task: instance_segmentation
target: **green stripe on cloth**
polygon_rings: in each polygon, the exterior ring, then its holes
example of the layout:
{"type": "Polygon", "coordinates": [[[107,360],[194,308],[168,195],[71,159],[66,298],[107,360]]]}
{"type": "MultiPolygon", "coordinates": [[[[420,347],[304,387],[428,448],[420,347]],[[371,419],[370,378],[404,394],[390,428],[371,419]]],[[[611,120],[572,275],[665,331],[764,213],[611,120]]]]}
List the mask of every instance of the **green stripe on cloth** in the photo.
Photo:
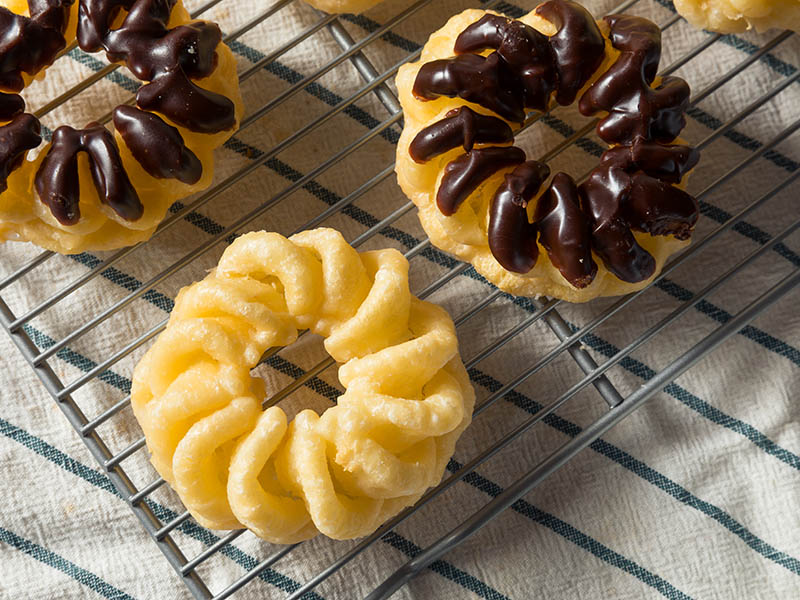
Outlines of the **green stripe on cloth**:
{"type": "Polygon", "coordinates": [[[82,585],[96,593],[110,600],[135,600],[132,596],[105,581],[93,573],[76,565],[67,559],[44,547],[32,541],[28,540],[9,530],[4,527],[0,526],[0,540],[42,563],[67,575],[82,585]]]}
{"type": "MultiPolygon", "coordinates": [[[[765,452],[800,472],[800,457],[792,452],[782,447],[751,425],[720,410],[674,382],[665,386],[664,391],[705,418],[744,437],[765,452]]],[[[609,358],[619,352],[619,348],[591,333],[581,338],[582,342],[604,356],[609,358]]],[[[654,370],[642,362],[629,356],[622,360],[620,364],[628,371],[647,381],[653,378],[657,374],[654,370]]],[[[574,324],[567,323],[573,331],[578,330],[574,324]]]]}
{"type": "MultiPolygon", "coordinates": [[[[655,574],[582,532],[573,526],[549,513],[543,511],[524,499],[520,499],[511,506],[512,510],[545,527],[561,536],[605,562],[626,572],[656,590],[670,600],[691,600],[690,596],[678,589],[663,578],[655,574]]],[[[476,472],[471,472],[464,479],[493,498],[501,494],[504,489],[476,472]]],[[[455,472],[464,466],[452,459],[448,465],[448,470],[455,472]]]]}
{"type": "MultiPolygon", "coordinates": [[[[532,507],[540,518],[534,521],[547,527],[587,551],[660,591],[659,586],[665,590],[683,594],[679,590],[658,576],[610,549],[553,515],[532,507]],[[557,530],[547,525],[554,523],[562,524],[557,530]]],[[[110,493],[119,496],[108,478],[76,460],[44,441],[5,420],[0,417],[0,433],[69,472],[110,493]]],[[[507,597],[465,571],[441,559],[428,567],[432,571],[458,584],[487,600],[500,600],[507,597]]],[[[381,537],[382,541],[412,558],[420,553],[420,548],[411,541],[393,531],[381,537]]],[[[178,529],[207,545],[215,544],[221,538],[193,522],[184,522],[178,529]]],[[[219,551],[248,570],[256,567],[259,561],[229,543],[219,551]]],[[[268,582],[289,593],[298,590],[300,585],[283,575],[272,573],[268,582]]],[[[502,491],[499,485],[482,476],[474,475],[480,479],[465,478],[464,482],[485,492],[489,489],[502,491]],[[478,482],[486,482],[489,488],[483,489],[478,482]]],[[[174,511],[148,499],[147,503],[159,519],[166,522],[178,516],[174,511]]],[[[452,460],[447,469],[456,470],[459,464],[452,460]]],[[[684,595],[664,595],[669,598],[688,598],[684,595]]],[[[307,597],[319,598],[316,594],[307,597]]]]}
{"type": "MultiPolygon", "coordinates": [[[[750,325],[739,333],[772,351],[780,354],[800,366],[800,352],[784,342],[750,325]]],[[[191,224],[212,235],[220,233],[224,228],[209,218],[192,211],[184,217],[191,224]]],[[[305,88],[306,92],[331,106],[344,101],[342,97],[315,82],[305,88]]],[[[742,220],[734,226],[733,230],[762,245],[769,240],[769,234],[742,220]]],[[[251,160],[257,160],[264,155],[262,151],[233,137],[225,143],[226,147],[251,160]]],[[[275,75],[292,84],[302,80],[303,74],[275,61],[264,67],[275,75]]],[[[273,158],[266,162],[267,167],[291,181],[298,181],[303,175],[278,159],[273,158]]],[[[342,200],[336,194],[314,182],[310,182],[302,187],[329,205],[342,200]]],[[[130,291],[136,289],[135,280],[111,267],[101,275],[116,282],[130,291]]],[[[572,127],[551,115],[544,115],[542,121],[563,136],[568,137],[576,133],[572,127]]],[[[680,300],[692,292],[665,278],[656,287],[680,300]]],[[[728,312],[704,300],[693,308],[720,322],[728,312]]],[[[372,226],[379,221],[367,213],[353,207],[345,207],[342,212],[366,226],[372,226]]],[[[346,114],[370,130],[381,123],[360,108],[355,112],[344,110],[346,114]]],[[[725,134],[744,149],[755,150],[762,144],[732,129],[725,134]]],[[[235,52],[253,62],[264,58],[264,54],[238,41],[231,44],[235,52]]],[[[149,289],[143,296],[164,310],[171,311],[172,303],[170,298],[149,289]]],[[[722,223],[730,217],[726,211],[702,201],[703,213],[722,223]]],[[[798,168],[797,163],[775,152],[763,157],[792,172],[798,168]]],[[[72,50],[79,53],[71,57],[97,72],[104,64],[82,51],[72,50]]],[[[800,267],[800,256],[780,242],[772,250],[800,267]]],[[[695,118],[712,129],[719,129],[723,122],[695,108],[695,118]]],[[[137,82],[114,71],[112,81],[130,91],[138,88],[137,82]]],[[[603,150],[601,146],[584,137],[576,143],[587,152],[599,156],[603,150]]],[[[420,47],[413,42],[395,35],[386,37],[386,41],[404,49],[420,47]]],[[[369,31],[374,31],[380,25],[360,15],[351,21],[369,31]]],[[[93,268],[100,260],[85,253],[74,258],[93,268]]],[[[744,44],[741,49],[752,54],[755,50],[744,44]]],[[[397,144],[397,135],[386,138],[393,144],[397,144]]],[[[521,8],[508,5],[509,9],[524,12],[521,8]]],[[[424,254],[430,258],[429,249],[424,254]]],[[[774,62],[766,61],[774,67],[774,62]]]]}
{"type": "MultiPolygon", "coordinates": [[[[800,352],[786,343],[750,325],[739,333],[770,350],[784,356],[800,367],[800,352]]],[[[770,239],[768,232],[741,220],[732,230],[762,245],[770,239]]],[[[192,211],[185,217],[188,222],[211,235],[219,234],[224,228],[209,218],[192,211]]],[[[305,88],[306,92],[332,107],[345,99],[315,82],[305,88]]],[[[260,160],[264,152],[233,137],[225,143],[226,147],[251,160],[260,160]]],[[[302,74],[276,61],[264,68],[293,85],[304,78],[302,74]]],[[[304,175],[275,157],[267,161],[266,166],[290,181],[300,180],[304,175]]],[[[315,182],[308,182],[303,188],[330,206],[343,198],[315,182]]],[[[136,280],[111,267],[101,275],[132,291],[136,289],[136,280]]],[[[379,221],[364,210],[348,206],[341,211],[368,228],[379,221]]],[[[678,299],[685,299],[692,292],[665,278],[656,287],[678,299]]],[[[720,322],[730,313],[704,300],[693,308],[720,322]]],[[[543,116],[542,121],[566,138],[574,134],[575,130],[566,123],[549,114],[543,116]]],[[[238,41],[232,43],[233,51],[255,63],[266,55],[238,41]]],[[[729,213],[705,201],[701,204],[705,215],[721,223],[732,217],[729,213]]],[[[369,130],[377,126],[381,122],[359,108],[357,113],[343,111],[369,130]]],[[[731,139],[744,149],[756,150],[761,143],[730,129],[731,139]]],[[[172,302],[170,298],[149,289],[144,296],[165,311],[171,310],[172,302]]],[[[798,168],[797,163],[772,151],[763,157],[792,172],[798,168]]],[[[695,108],[694,117],[710,128],[719,129],[724,122],[695,108]]],[[[799,267],[800,256],[780,242],[772,250],[799,267]]],[[[577,144],[589,153],[598,156],[605,149],[590,140],[583,138],[577,144]]],[[[79,57],[72,57],[95,71],[102,69],[103,63],[84,53],[79,57]]],[[[404,49],[417,49],[419,45],[398,36],[389,36],[386,41],[404,49]]],[[[360,15],[351,21],[369,31],[374,31],[380,25],[360,15]]],[[[120,75],[112,80],[129,91],[138,88],[138,82],[120,75]]],[[[92,268],[100,263],[99,259],[85,253],[74,258],[92,268]]],[[[386,139],[396,145],[396,135],[386,139]]],[[[409,248],[420,242],[412,238],[412,245],[406,244],[409,248]]],[[[431,259],[429,250],[424,254],[431,259]]],[[[401,241],[400,236],[392,238],[401,241]]],[[[753,50],[745,50],[752,54],[753,50]]]]}
{"type": "MultiPolygon", "coordinates": [[[[800,561],[784,552],[777,549],[757,536],[723,509],[698,497],[682,486],[629,454],[620,448],[602,439],[598,439],[590,445],[591,449],[611,460],[665,492],[680,502],[697,510],[713,519],[742,540],[753,550],[796,575],[800,575],[800,561]]],[[[571,437],[577,436],[582,430],[580,426],[555,414],[549,414],[542,421],[549,426],[571,437]]],[[[513,390],[504,398],[530,414],[535,414],[545,407],[533,399],[513,390]]],[[[471,380],[494,392],[502,388],[503,384],[489,375],[473,368],[470,372],[471,380]]]]}
{"type": "MultiPolygon", "coordinates": [[[[758,61],[785,78],[795,73],[796,67],[778,58],[773,54],[767,53],[758,61]]],[[[422,48],[419,44],[392,32],[382,35],[381,39],[391,45],[410,53],[422,48]]],[[[692,107],[687,110],[687,115],[709,128],[718,129],[723,125],[722,121],[697,107],[692,107]]],[[[723,135],[743,149],[754,150],[761,146],[760,142],[732,128],[723,135]]],[[[730,34],[719,39],[727,45],[751,56],[760,49],[750,42],[730,34]]],[[[764,154],[767,160],[786,170],[793,171],[800,167],[799,163],[786,156],[774,151],[764,154]]],[[[368,34],[380,28],[381,24],[363,15],[342,15],[342,18],[364,29],[368,34]]],[[[544,115],[542,121],[554,130],[567,137],[576,132],[568,124],[550,115],[544,115]]],[[[504,2],[494,9],[517,19],[529,12],[523,8],[504,2]]],[[[585,137],[575,141],[577,145],[592,154],[599,156],[605,148],[585,137]]],[[[671,1],[665,0],[654,0],[674,13],[677,11],[671,1]]]]}
{"type": "MultiPolygon", "coordinates": [[[[0,417],[0,433],[70,473],[98,488],[120,498],[119,494],[109,478],[75,459],[41,439],[0,417]]],[[[272,569],[267,569],[259,573],[259,578],[283,591],[290,593],[299,589],[300,584],[288,577],[272,569]]],[[[208,546],[217,542],[222,538],[192,522],[183,522],[178,529],[183,533],[208,546]]],[[[247,570],[254,568],[260,561],[229,543],[220,552],[247,570]]],[[[176,512],[147,498],[147,505],[162,522],[170,521],[179,516],[176,512]]],[[[324,600],[321,596],[315,594],[308,596],[309,600],[324,600]]]]}
{"type": "MultiPolygon", "coordinates": [[[[762,340],[762,341],[753,340],[756,341],[766,348],[778,353],[780,353],[796,363],[796,355],[792,354],[792,350],[797,351],[787,344],[786,347],[785,347],[778,349],[774,349],[778,346],[774,343],[776,340],[781,343],[781,340],[777,340],[777,338],[774,338],[770,336],[768,337],[764,337],[768,335],[766,333],[762,336],[758,335],[757,331],[755,337],[756,337],[762,340]],[[773,348],[770,348],[769,345],[773,345],[773,348]]],[[[718,320],[719,315],[723,315],[723,316],[719,318],[724,318],[724,314],[726,314],[722,309],[718,309],[712,305],[709,305],[709,306],[705,312],[709,317],[713,319],[718,320]]],[[[213,221],[204,217],[205,220],[203,221],[201,225],[197,225],[202,228],[207,227],[213,227],[215,225],[213,221]]],[[[321,187],[322,186],[318,186],[314,183],[306,185],[307,189],[311,188],[313,184],[316,188],[318,194],[321,187]]],[[[433,260],[439,264],[439,260],[441,258],[437,256],[437,257],[433,260]]],[[[673,289],[677,294],[682,294],[681,290],[677,290],[673,289]]],[[[432,252],[429,256],[425,256],[430,259],[433,254],[432,252]]],[[[747,437],[746,433],[741,433],[746,437],[747,437]]],[[[73,356],[73,360],[74,359],[78,357],[73,356]]],[[[323,189],[325,188],[321,188],[326,192],[328,191],[323,189]]],[[[725,413],[720,413],[724,416],[727,416],[723,414],[725,413]]],[[[674,390],[669,393],[672,393],[676,390],[674,390]]],[[[238,142],[238,139],[234,141],[238,142]]],[[[273,163],[273,165],[275,164],[279,164],[277,163],[273,163]]],[[[405,237],[408,234],[404,234],[405,237]]],[[[667,291],[667,293],[672,293],[668,291],[667,291]]],[[[702,310],[699,307],[698,310],[702,310]]],[[[754,428],[753,431],[757,431],[754,428]]],[[[401,232],[399,233],[403,233],[405,232],[401,232]]],[[[761,332],[759,333],[763,333],[765,332],[761,332]]],[[[628,370],[630,371],[630,367],[628,370]]],[[[702,510],[700,509],[698,508],[698,510],[702,510]]],[[[123,275],[124,277],[124,274],[120,274],[123,275]]],[[[272,168],[271,165],[270,168],[272,168]]],[[[748,234],[743,234],[746,235],[748,234]]],[[[700,306],[699,304],[698,307],[700,306]]],[[[752,333],[754,332],[749,332],[752,333]]],[[[742,334],[745,335],[747,334],[742,334]]],[[[723,423],[718,423],[721,424],[723,423]]]]}
{"type": "MultiPolygon", "coordinates": [[[[0,433],[72,474],[105,491],[120,497],[109,478],[72,458],[46,442],[0,417],[0,433]]],[[[487,600],[503,600],[505,596],[484,582],[448,563],[444,563],[445,567],[440,569],[429,567],[435,572],[487,600]]],[[[300,588],[300,583],[270,568],[259,573],[259,578],[285,592],[291,593],[300,588]]],[[[178,530],[210,547],[222,538],[192,521],[181,523],[178,530]]],[[[231,544],[227,544],[219,552],[249,571],[256,567],[260,561],[231,544]]],[[[159,520],[166,523],[176,518],[178,513],[154,501],[147,499],[147,504],[159,520]]],[[[395,534],[405,545],[398,546],[384,538],[383,542],[403,552],[409,557],[414,557],[408,550],[414,547],[413,543],[395,534]]],[[[307,600],[324,600],[316,592],[310,592],[303,597],[307,600]]],[[[311,383],[311,389],[317,389],[311,383]]]]}
{"type": "MultiPolygon", "coordinates": [[[[605,445],[600,448],[593,444],[593,449],[614,461],[678,500],[712,518],[747,543],[750,548],[794,573],[800,576],[800,561],[778,550],[755,535],[721,508],[702,500],[671,480],[630,455],[621,449],[600,440],[605,445]],[[621,460],[628,456],[631,460],[621,460]]],[[[543,406],[530,398],[514,390],[505,396],[505,399],[532,414],[540,410],[543,406]]],[[[580,427],[556,415],[548,415],[543,422],[569,436],[575,436],[581,431],[580,427]]],[[[494,393],[502,387],[502,383],[485,373],[473,368],[470,372],[470,380],[494,393]]],[[[279,364],[271,365],[283,373],[295,378],[302,376],[306,371],[282,358],[279,364]]],[[[315,377],[304,383],[310,389],[329,399],[331,386],[315,377]]],[[[40,338],[47,338],[42,334],[37,332],[40,338]]]]}

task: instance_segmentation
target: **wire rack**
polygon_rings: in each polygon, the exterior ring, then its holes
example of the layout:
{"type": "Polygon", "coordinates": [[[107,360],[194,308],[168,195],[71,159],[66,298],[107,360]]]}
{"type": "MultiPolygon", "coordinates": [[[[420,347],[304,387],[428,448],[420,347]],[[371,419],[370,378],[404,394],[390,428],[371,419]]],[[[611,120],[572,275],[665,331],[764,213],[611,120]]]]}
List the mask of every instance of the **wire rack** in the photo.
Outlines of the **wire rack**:
{"type": "MultiPolygon", "coordinates": [[[[393,189],[391,152],[374,152],[375,140],[394,141],[403,118],[391,83],[399,65],[419,57],[419,45],[403,37],[403,32],[421,28],[430,0],[388,3],[381,23],[360,17],[324,15],[292,0],[280,0],[230,29],[225,39],[233,45],[291,9],[305,16],[278,45],[251,54],[240,76],[246,96],[248,79],[266,73],[283,78],[270,100],[247,98],[251,112],[243,118],[239,139],[250,129],[254,138],[267,140],[267,150],[236,141],[239,163],[223,164],[212,188],[174,207],[150,242],[93,258],[68,258],[31,250],[0,279],[0,322],[146,530],[196,598],[227,598],[257,578],[271,580],[273,565],[290,559],[300,545],[274,547],[234,582],[209,581],[203,574],[204,565],[231,549],[243,530],[212,538],[205,547],[187,554],[175,532],[197,526],[182,507],[171,512],[157,509],[152,498],[170,493],[148,466],[148,480],[132,476],[131,460],[146,461],[145,442],[129,410],[129,397],[113,378],[127,372],[165,324],[164,314],[141,309],[142,300],[169,308],[169,292],[191,281],[211,265],[234,234],[277,222],[285,234],[346,218],[360,220],[352,245],[395,242],[412,262],[412,281],[419,297],[443,295],[466,277],[477,285],[452,312],[462,340],[462,354],[474,379],[476,367],[533,331],[547,352],[532,358],[525,369],[493,384],[476,408],[475,419],[548,370],[572,360],[570,386],[530,409],[524,420],[511,423],[496,441],[461,463],[451,462],[446,478],[419,501],[366,538],[333,553],[338,557],[297,585],[272,587],[281,598],[313,597],[313,590],[429,505],[446,503],[451,488],[540,424],[575,398],[602,399],[603,411],[596,408],[586,426],[523,470],[522,476],[465,519],[460,518],[398,569],[389,569],[369,598],[385,598],[484,526],[799,284],[797,261],[775,269],[774,279],[764,293],[740,299],[738,310],[688,342],[680,353],[663,358],[662,367],[641,386],[619,386],[610,372],[699,306],[745,270],[775,264],[790,252],[787,245],[800,220],[775,226],[776,233],[757,236],[755,248],[727,264],[703,263],[707,281],[700,291],[687,293],[645,323],[635,318],[632,306],[681,270],[696,265],[724,236],[745,234],[753,228],[743,220],[785,199],[800,171],[789,167],[756,194],[738,192],[735,214],[719,210],[744,172],[770,157],[793,161],[778,150],[800,128],[800,120],[789,121],[767,141],[753,146],[719,172],[699,169],[692,183],[705,217],[690,249],[671,261],[654,285],[633,295],[580,307],[549,299],[515,300],[483,284],[470,268],[437,252],[424,237],[411,238],[395,225],[413,216],[412,205],[393,189]],[[325,97],[327,104],[303,125],[272,138],[263,122],[274,129],[282,109],[305,105],[300,94],[325,95],[322,82],[342,80],[350,95],[325,97]],[[485,318],[490,309],[512,311],[513,324],[482,348],[472,348],[463,328],[485,318]],[[584,343],[605,326],[631,330],[633,321],[643,326],[599,365],[584,343]],[[335,194],[318,194],[324,180],[354,158],[365,162],[366,179],[335,194]],[[282,174],[281,185],[258,183],[257,203],[233,210],[229,201],[242,196],[236,189],[266,166],[282,174]],[[284,67],[294,51],[336,44],[340,49],[330,61],[304,65],[306,73],[284,67]],[[313,218],[295,224],[286,205],[310,190],[325,202],[313,218]],[[121,317],[138,322],[136,338],[109,346],[103,331],[121,317]],[[332,138],[342,120],[359,121],[360,133],[325,155],[319,140],[332,138]],[[57,362],[67,353],[96,357],[82,362],[82,373],[65,381],[57,362]],[[6,295],[15,285],[38,290],[28,306],[10,307],[6,295]],[[117,288],[98,306],[83,298],[94,285],[117,288]],[[199,210],[223,205],[230,218],[223,225],[212,223],[199,210]],[[42,281],[37,274],[44,265],[59,262],[64,276],[57,281],[42,281]],[[304,170],[293,170],[280,159],[288,150],[306,159],[304,170]],[[47,315],[62,326],[51,336],[37,328],[47,315]],[[171,239],[190,240],[193,249],[175,254],[171,239]],[[359,218],[362,206],[381,207],[378,217],[359,218]],[[122,276],[122,265],[137,265],[143,277],[122,276]],[[420,258],[436,265],[415,279],[420,258]],[[391,46],[392,52],[370,52],[378,44],[391,46]],[[112,398],[107,389],[116,384],[118,395],[112,398]]],[[[758,96],[690,141],[703,150],[706,164],[722,142],[743,135],[736,128],[763,110],[800,77],[800,71],[781,74],[758,96]]],[[[777,52],[793,35],[786,31],[747,51],[733,69],[693,86],[692,110],[759,64],[775,64],[777,52]]],[[[692,30],[664,3],[660,25],[666,34],[681,27],[680,36],[695,36],[687,51],[662,61],[662,74],[674,73],[701,56],[708,61],[732,38],[692,30]]],[[[304,387],[321,390],[334,362],[326,358],[309,368],[294,371],[267,403],[282,402],[304,387]]],[[[553,162],[572,151],[589,148],[594,123],[583,122],[547,148],[539,160],[553,162]]],[[[116,65],[98,65],[91,75],[36,111],[42,118],[116,73],[116,65]]],[[[213,8],[234,0],[213,0],[193,9],[193,16],[214,15],[213,8]]],[[[266,354],[264,362],[279,369],[285,348],[266,354]]],[[[518,6],[487,1],[480,6],[520,14],[518,6]]],[[[615,9],[635,11],[649,0],[629,0],[615,9]]],[[[531,129],[552,115],[530,117],[524,126],[531,129]]]]}

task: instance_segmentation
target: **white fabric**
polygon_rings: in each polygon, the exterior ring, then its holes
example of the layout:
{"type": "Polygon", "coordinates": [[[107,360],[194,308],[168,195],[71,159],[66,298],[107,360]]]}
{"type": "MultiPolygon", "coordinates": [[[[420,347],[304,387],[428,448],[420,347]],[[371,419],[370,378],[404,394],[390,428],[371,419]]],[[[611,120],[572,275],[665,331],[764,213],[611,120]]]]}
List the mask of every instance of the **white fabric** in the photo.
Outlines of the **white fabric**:
{"type": "MultiPolygon", "coordinates": [[[[800,404],[800,314],[796,290],[595,444],[397,594],[396,598],[753,598],[800,598],[800,404]]],[[[6,334],[0,335],[0,431],[0,598],[190,598],[190,594],[123,501],[112,492],[104,474],[6,334]]],[[[28,332],[45,348],[48,336],[57,341],[128,294],[133,278],[144,283],[211,237],[200,227],[231,224],[389,116],[370,94],[240,182],[197,210],[197,216],[183,220],[33,321],[28,332]]],[[[326,599],[361,598],[419,549],[434,542],[565,441],[573,425],[586,426],[606,410],[598,394],[590,387],[486,464],[316,589],[326,599]]],[[[669,283],[647,293],[583,341],[597,361],[604,360],[681,305],[677,297],[699,291],[759,245],[761,233],[775,234],[797,217],[796,184],[746,218],[748,225],[723,234],[669,277],[669,283]]],[[[798,265],[796,235],[778,252],[771,251],[608,373],[625,396],[798,265]]],[[[221,243],[73,343],[48,363],[66,385],[165,318],[164,301],[217,262],[221,243]]],[[[219,150],[217,182],[277,143],[330,109],[331,92],[347,98],[364,84],[347,61],[234,138],[253,147],[219,150]]],[[[271,229],[287,234],[354,189],[391,163],[394,145],[380,136],[240,230],[271,229]]],[[[583,375],[564,354],[477,418],[458,446],[455,459],[463,464],[531,415],[524,407],[552,402],[583,375]]],[[[697,106],[682,137],[695,144],[793,72],[800,56],[800,40],[792,37],[697,106]]],[[[707,147],[688,188],[697,193],[800,116],[800,87],[795,83],[707,147]]],[[[278,96],[295,80],[316,70],[341,51],[324,28],[242,85],[249,113],[278,96]]],[[[282,598],[356,544],[317,539],[298,548],[242,589],[235,598],[282,598]]],[[[798,167],[800,141],[794,136],[702,200],[729,213],[736,213],[798,167]]],[[[544,324],[536,323],[475,368],[478,404],[558,344],[544,324]]],[[[17,317],[90,269],[92,257],[55,257],[0,293],[17,317]]],[[[424,7],[393,30],[397,35],[369,45],[366,54],[382,73],[453,14],[475,3],[446,0],[424,7]]],[[[236,47],[241,72],[264,55],[318,21],[319,15],[297,0],[242,37],[236,47]]],[[[724,38],[677,70],[699,92],[774,37],[778,33],[724,38]]],[[[467,360],[531,313],[503,297],[459,328],[462,354],[467,360]]],[[[277,549],[245,533],[225,555],[216,555],[197,570],[214,593],[220,591],[277,549]]],[[[354,208],[323,221],[353,239],[369,227],[365,214],[381,219],[406,202],[391,176],[352,204],[354,208]]],[[[125,384],[146,344],[111,367],[113,373],[80,388],[73,397],[90,420],[123,398],[125,384]]],[[[60,122],[80,126],[130,95],[107,78],[43,120],[52,131],[60,122]]],[[[564,140],[563,123],[579,128],[587,121],[573,108],[560,108],[520,140],[534,157],[564,140]]],[[[279,355],[285,360],[260,369],[272,390],[291,381],[289,363],[307,371],[325,355],[318,340],[306,339],[279,355]]],[[[67,57],[26,92],[29,108],[39,106],[93,69],[67,57]]],[[[457,317],[492,289],[463,274],[431,296],[457,317]]],[[[259,0],[225,0],[207,14],[229,32],[266,9],[259,0]]],[[[413,211],[363,247],[393,246],[405,251],[424,238],[413,211]]],[[[681,21],[665,32],[663,68],[709,37],[681,21]]],[[[97,430],[114,454],[142,435],[126,408],[97,430]]],[[[408,2],[388,0],[360,18],[341,21],[357,41],[401,11],[408,2]]],[[[449,269],[434,252],[412,259],[412,283],[417,292],[449,269]]],[[[571,148],[550,165],[581,176],[598,159],[580,148],[571,148]]],[[[8,244],[0,248],[0,278],[38,254],[33,247],[8,244]]],[[[195,527],[178,530],[173,538],[189,558],[215,540],[195,527]]],[[[614,302],[605,300],[559,309],[566,320],[580,327],[614,302]]],[[[141,449],[122,464],[135,484],[143,487],[156,477],[141,449]]],[[[672,7],[642,0],[630,10],[663,24],[673,17],[672,7]]],[[[284,405],[324,409],[329,401],[305,386],[284,405]]],[[[706,206],[694,240],[699,241],[716,228],[721,213],[706,206]]],[[[176,514],[183,511],[175,495],[162,487],[151,498],[176,514]]],[[[612,10],[614,1],[589,2],[595,15],[612,10]]],[[[335,369],[319,377],[335,387],[335,369]]]]}

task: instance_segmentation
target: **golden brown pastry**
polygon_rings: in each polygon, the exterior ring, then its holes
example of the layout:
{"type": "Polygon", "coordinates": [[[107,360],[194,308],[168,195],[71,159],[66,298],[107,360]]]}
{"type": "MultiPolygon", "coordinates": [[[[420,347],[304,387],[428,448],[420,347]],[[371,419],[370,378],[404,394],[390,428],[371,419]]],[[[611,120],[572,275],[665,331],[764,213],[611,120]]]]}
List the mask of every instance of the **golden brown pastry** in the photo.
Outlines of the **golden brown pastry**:
{"type": "Polygon", "coordinates": [[[762,32],[772,29],[789,29],[800,32],[800,0],[675,0],[674,4],[679,13],[693,25],[699,28],[722,33],[734,33],[752,29],[762,32]]]}
{"type": "Polygon", "coordinates": [[[453,322],[442,308],[413,297],[408,288],[408,262],[397,250],[385,250],[357,253],[334,229],[317,229],[285,238],[276,233],[257,232],[244,235],[227,248],[214,272],[180,292],[167,327],[135,369],[131,396],[134,412],[144,431],[154,467],[172,485],[199,524],[216,529],[246,528],[274,543],[293,543],[321,533],[337,539],[367,535],[439,482],[459,436],[470,422],[475,396],[459,355],[453,322]],[[321,415],[305,409],[290,422],[278,406],[261,410],[267,393],[263,380],[250,374],[268,348],[293,343],[300,328],[324,336],[326,350],[340,365],[338,377],[346,392],[321,415]]]}
{"type": "Polygon", "coordinates": [[[134,0],[126,13],[118,0],[52,0],[45,2],[5,1],[0,11],[0,26],[7,32],[0,56],[0,240],[30,241],[55,252],[68,253],[124,247],[149,238],[173,202],[208,186],[213,174],[213,150],[229,138],[238,126],[242,110],[234,56],[222,41],[219,27],[214,23],[192,20],[179,0],[153,3],[146,0],[134,0]],[[32,161],[27,158],[41,143],[39,120],[25,110],[20,92],[35,76],[41,76],[65,46],[77,37],[79,48],[89,52],[104,50],[110,61],[124,65],[145,84],[136,93],[136,106],[120,105],[113,112],[113,129],[92,122],[82,130],[63,125],[55,130],[51,140],[32,161]]]}
{"type": "Polygon", "coordinates": [[[597,23],[581,5],[565,0],[549,0],[518,20],[481,10],[463,11],[430,37],[418,62],[401,67],[396,82],[406,122],[398,145],[396,169],[401,187],[417,206],[421,223],[435,245],[474,265],[479,272],[500,288],[516,295],[549,295],[576,302],[638,290],[654,278],[669,256],[686,245],[699,214],[696,200],[680,188],[687,174],[699,160],[697,151],[674,141],[683,126],[690,88],[681,78],[656,76],[661,47],[659,27],[640,17],[612,15],[597,23]],[[543,111],[554,105],[569,105],[576,102],[583,115],[601,118],[596,132],[610,147],[584,182],[577,182],[564,172],[551,175],[547,165],[531,159],[512,142],[528,111],[543,111]]]}

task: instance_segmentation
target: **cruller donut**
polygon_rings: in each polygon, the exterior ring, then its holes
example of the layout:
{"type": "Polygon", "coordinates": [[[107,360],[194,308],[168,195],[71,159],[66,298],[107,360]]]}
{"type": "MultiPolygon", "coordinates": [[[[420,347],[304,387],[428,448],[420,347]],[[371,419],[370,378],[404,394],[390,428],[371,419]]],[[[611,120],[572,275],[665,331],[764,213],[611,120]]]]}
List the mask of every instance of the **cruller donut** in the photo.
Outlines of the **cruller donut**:
{"type": "Polygon", "coordinates": [[[418,500],[427,488],[439,482],[460,434],[470,424],[475,395],[458,353],[454,324],[444,309],[411,296],[408,285],[408,261],[394,249],[357,253],[334,229],[316,229],[285,238],[277,233],[255,232],[240,237],[225,250],[215,270],[179,293],[167,327],[135,368],[131,396],[133,410],[145,433],[153,464],[201,525],[217,529],[247,528],[273,543],[293,543],[321,533],[339,539],[367,535],[387,519],[418,500]],[[261,408],[267,396],[263,380],[250,374],[268,348],[293,343],[300,328],[323,336],[326,350],[340,365],[338,376],[346,391],[321,415],[304,409],[290,423],[281,407],[261,408]]]}
{"type": "Polygon", "coordinates": [[[467,10],[452,18],[426,42],[419,62],[402,66],[396,79],[406,123],[398,145],[396,169],[401,187],[417,206],[422,225],[435,245],[473,264],[478,271],[503,290],[520,295],[549,295],[577,302],[641,289],[658,273],[667,257],[686,245],[698,217],[698,202],[679,186],[699,159],[696,149],[673,142],[685,124],[684,113],[691,92],[681,78],[656,76],[661,49],[660,30],[650,21],[636,16],[612,15],[597,23],[581,5],[567,0],[549,0],[518,20],[487,11],[467,10]],[[528,110],[543,111],[556,104],[569,105],[577,100],[581,114],[600,117],[596,133],[610,146],[586,180],[578,185],[567,173],[556,173],[548,183],[550,169],[512,144],[528,110]]]}
{"type": "Polygon", "coordinates": [[[383,0],[305,0],[313,7],[328,13],[350,13],[357,14],[365,11],[383,0]]]}
{"type": "Polygon", "coordinates": [[[800,0],[675,0],[675,9],[695,27],[723,33],[742,32],[753,28],[762,33],[771,29],[789,29],[800,32],[800,0]]]}
{"type": "Polygon", "coordinates": [[[173,201],[209,186],[213,170],[212,151],[229,137],[237,127],[242,110],[235,60],[215,23],[192,20],[179,0],[4,0],[0,12],[0,29],[3,33],[0,56],[0,240],[30,241],[57,252],[67,253],[123,247],[149,238],[173,201]],[[53,131],[52,141],[31,161],[26,154],[40,145],[42,129],[36,116],[24,112],[24,102],[18,93],[35,77],[40,75],[76,36],[80,49],[91,52],[104,50],[110,62],[123,64],[145,84],[136,92],[136,106],[120,105],[112,113],[113,131],[93,122],[81,130],[64,125],[53,131]]]}

